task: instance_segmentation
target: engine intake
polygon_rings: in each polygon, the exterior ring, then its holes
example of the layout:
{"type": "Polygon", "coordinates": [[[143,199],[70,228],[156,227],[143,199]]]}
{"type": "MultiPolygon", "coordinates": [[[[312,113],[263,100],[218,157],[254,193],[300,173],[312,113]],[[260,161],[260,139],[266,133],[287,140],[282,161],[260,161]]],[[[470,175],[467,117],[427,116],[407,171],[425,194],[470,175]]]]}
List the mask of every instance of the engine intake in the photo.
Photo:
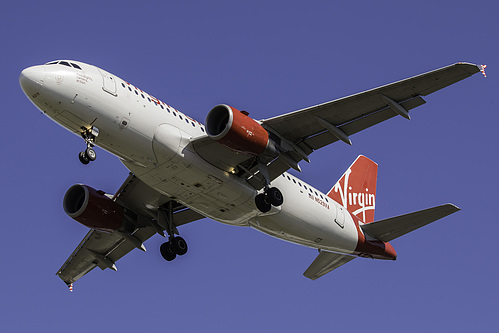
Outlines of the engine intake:
{"type": "Polygon", "coordinates": [[[262,154],[271,144],[268,133],[260,124],[245,113],[225,104],[221,104],[214,107],[208,114],[206,118],[205,125],[208,135],[214,140],[236,151],[246,154],[254,156],[262,154]]]}
{"type": "Polygon", "coordinates": [[[111,199],[107,197],[103,191],[97,190],[89,186],[81,184],[76,184],[69,188],[66,193],[63,200],[63,207],[66,214],[78,222],[90,228],[106,232],[112,232],[119,229],[124,219],[124,209],[111,199]]]}

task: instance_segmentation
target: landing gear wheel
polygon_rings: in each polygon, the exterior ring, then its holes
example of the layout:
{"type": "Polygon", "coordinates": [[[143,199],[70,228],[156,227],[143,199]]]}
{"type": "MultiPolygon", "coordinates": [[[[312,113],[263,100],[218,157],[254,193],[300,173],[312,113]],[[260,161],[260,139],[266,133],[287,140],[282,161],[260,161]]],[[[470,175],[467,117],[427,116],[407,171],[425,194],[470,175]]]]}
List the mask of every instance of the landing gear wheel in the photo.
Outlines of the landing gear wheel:
{"type": "Polygon", "coordinates": [[[181,237],[174,237],[171,241],[171,247],[172,251],[178,255],[182,255],[186,254],[188,249],[186,241],[181,237]]]}
{"type": "Polygon", "coordinates": [[[89,163],[90,161],[90,160],[87,155],[85,151],[83,151],[79,153],[79,159],[81,163],[85,165],[89,163]]]}
{"type": "Polygon", "coordinates": [[[160,247],[160,252],[163,258],[167,261],[171,261],[175,259],[176,258],[176,254],[173,250],[172,246],[170,242],[164,242],[160,247]]]}
{"type": "Polygon", "coordinates": [[[85,153],[89,161],[94,161],[96,159],[96,155],[95,151],[91,148],[90,147],[85,150],[85,153]]]}
{"type": "Polygon", "coordinates": [[[263,193],[259,194],[255,197],[255,203],[258,209],[263,213],[269,212],[271,208],[271,204],[272,203],[268,202],[267,195],[263,193]]]}
{"type": "Polygon", "coordinates": [[[281,192],[278,188],[272,187],[267,192],[267,199],[273,207],[274,206],[279,206],[283,204],[283,196],[281,192]]]}

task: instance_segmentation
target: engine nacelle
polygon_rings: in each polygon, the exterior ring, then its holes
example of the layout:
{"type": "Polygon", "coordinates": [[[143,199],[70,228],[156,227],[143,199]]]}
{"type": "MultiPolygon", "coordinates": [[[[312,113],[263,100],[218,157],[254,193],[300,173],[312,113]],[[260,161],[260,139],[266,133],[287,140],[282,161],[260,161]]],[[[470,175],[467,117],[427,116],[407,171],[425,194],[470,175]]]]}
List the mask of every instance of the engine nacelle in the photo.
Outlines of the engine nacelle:
{"type": "Polygon", "coordinates": [[[111,199],[107,197],[103,191],[99,191],[86,185],[80,184],[76,184],[69,188],[66,193],[63,200],[63,208],[67,215],[82,224],[90,228],[106,232],[112,232],[119,229],[124,219],[124,209],[111,199]]]}
{"type": "Polygon", "coordinates": [[[251,118],[246,114],[234,108],[227,105],[222,104],[214,107],[208,114],[206,118],[205,125],[208,135],[214,140],[236,151],[254,156],[262,154],[267,149],[273,149],[272,143],[269,139],[269,134],[258,122],[251,118]]]}

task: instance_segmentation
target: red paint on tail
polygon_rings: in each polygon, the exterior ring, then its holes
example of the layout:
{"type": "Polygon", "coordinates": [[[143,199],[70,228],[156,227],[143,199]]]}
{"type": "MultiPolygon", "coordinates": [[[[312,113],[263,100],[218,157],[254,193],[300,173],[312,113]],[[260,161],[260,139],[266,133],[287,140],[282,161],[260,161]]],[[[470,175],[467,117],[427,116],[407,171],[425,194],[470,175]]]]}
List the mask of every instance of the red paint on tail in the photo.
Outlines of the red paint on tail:
{"type": "Polygon", "coordinates": [[[347,170],[340,179],[329,192],[328,196],[344,207],[355,216],[365,223],[369,223],[374,221],[376,194],[377,175],[378,165],[367,157],[360,155],[347,170]]]}

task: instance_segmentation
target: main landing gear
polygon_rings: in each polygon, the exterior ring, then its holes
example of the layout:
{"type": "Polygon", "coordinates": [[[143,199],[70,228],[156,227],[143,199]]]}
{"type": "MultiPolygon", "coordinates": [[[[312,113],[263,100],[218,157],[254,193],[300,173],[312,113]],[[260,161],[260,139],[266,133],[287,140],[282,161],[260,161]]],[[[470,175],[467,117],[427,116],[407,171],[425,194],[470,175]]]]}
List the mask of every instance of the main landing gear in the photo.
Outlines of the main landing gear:
{"type": "Polygon", "coordinates": [[[85,142],[86,142],[87,146],[86,150],[80,152],[79,155],[79,159],[81,163],[86,165],[90,162],[95,160],[96,158],[96,154],[93,148],[95,144],[95,140],[99,133],[99,131],[97,127],[92,126],[90,129],[82,128],[83,131],[81,135],[85,142]]]}
{"type": "Polygon", "coordinates": [[[265,190],[264,193],[258,194],[255,198],[255,203],[257,207],[261,212],[265,213],[271,210],[271,206],[278,206],[282,205],[283,201],[283,196],[281,192],[278,188],[272,187],[265,190]]]}
{"type": "Polygon", "coordinates": [[[161,226],[165,228],[169,236],[169,240],[160,246],[160,252],[163,258],[167,261],[171,261],[175,259],[177,255],[181,256],[187,253],[188,249],[186,241],[181,237],[174,235],[178,232],[173,222],[173,201],[169,201],[159,209],[158,214],[158,221],[161,226]]]}
{"type": "Polygon", "coordinates": [[[167,261],[171,261],[175,259],[177,255],[182,255],[186,254],[188,249],[186,241],[181,237],[177,236],[172,238],[167,242],[163,243],[160,247],[160,252],[163,258],[167,261]]]}
{"type": "Polygon", "coordinates": [[[270,211],[272,206],[281,206],[283,203],[283,196],[280,190],[274,187],[270,187],[270,179],[267,164],[259,160],[258,165],[259,170],[263,176],[264,180],[264,192],[255,196],[255,203],[258,209],[263,213],[270,211]]]}

